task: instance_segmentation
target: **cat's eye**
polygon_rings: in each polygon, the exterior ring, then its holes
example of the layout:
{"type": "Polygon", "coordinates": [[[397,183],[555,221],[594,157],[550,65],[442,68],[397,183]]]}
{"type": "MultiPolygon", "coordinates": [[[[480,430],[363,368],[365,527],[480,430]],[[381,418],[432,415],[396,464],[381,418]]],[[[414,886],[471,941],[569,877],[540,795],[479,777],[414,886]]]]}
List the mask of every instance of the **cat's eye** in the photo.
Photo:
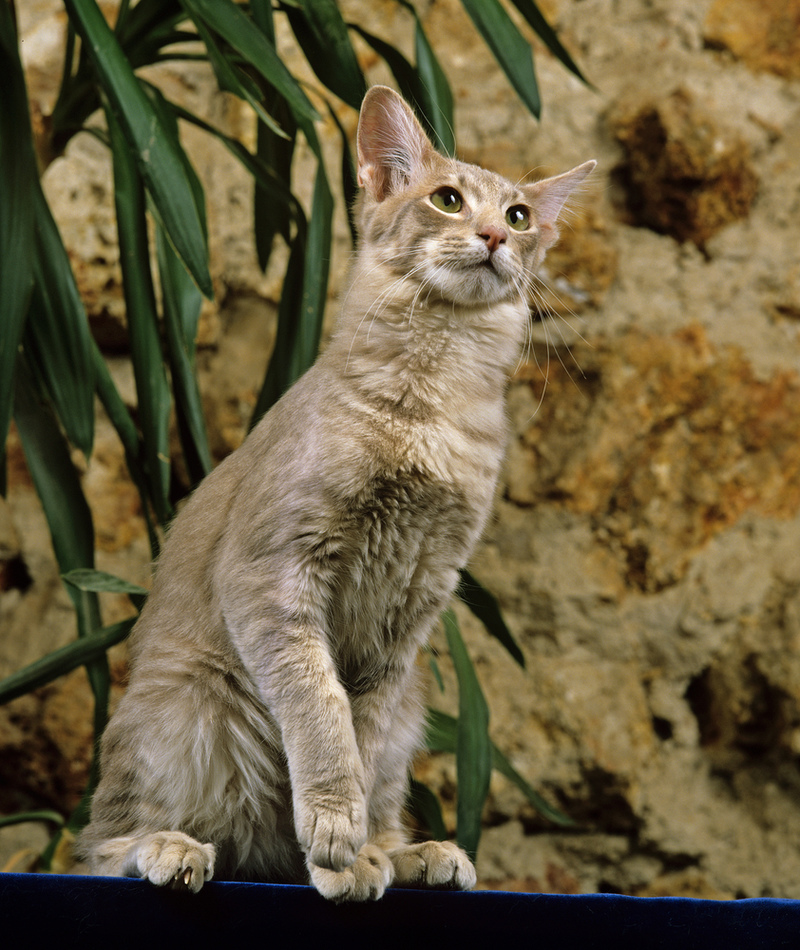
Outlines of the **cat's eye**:
{"type": "Polygon", "coordinates": [[[460,194],[455,189],[446,186],[440,188],[430,196],[430,200],[435,207],[444,212],[452,214],[458,213],[463,208],[463,200],[460,194]]]}
{"type": "Polygon", "coordinates": [[[530,222],[530,217],[527,208],[521,205],[517,205],[508,209],[506,213],[506,221],[511,228],[516,231],[524,231],[528,229],[530,222]]]}

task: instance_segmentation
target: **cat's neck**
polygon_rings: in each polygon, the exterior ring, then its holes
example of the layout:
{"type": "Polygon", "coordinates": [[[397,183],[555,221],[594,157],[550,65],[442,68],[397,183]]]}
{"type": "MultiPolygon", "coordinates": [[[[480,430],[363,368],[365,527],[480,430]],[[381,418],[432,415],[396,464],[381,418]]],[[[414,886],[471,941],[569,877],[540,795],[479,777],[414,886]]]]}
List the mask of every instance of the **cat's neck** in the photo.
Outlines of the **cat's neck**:
{"type": "Polygon", "coordinates": [[[383,404],[407,415],[429,417],[431,413],[446,412],[466,398],[479,402],[502,400],[508,376],[517,364],[525,336],[529,308],[521,299],[469,306],[458,305],[421,293],[413,279],[398,277],[375,256],[363,251],[354,264],[351,284],[344,299],[341,316],[326,355],[336,363],[345,380],[362,398],[383,404]]]}

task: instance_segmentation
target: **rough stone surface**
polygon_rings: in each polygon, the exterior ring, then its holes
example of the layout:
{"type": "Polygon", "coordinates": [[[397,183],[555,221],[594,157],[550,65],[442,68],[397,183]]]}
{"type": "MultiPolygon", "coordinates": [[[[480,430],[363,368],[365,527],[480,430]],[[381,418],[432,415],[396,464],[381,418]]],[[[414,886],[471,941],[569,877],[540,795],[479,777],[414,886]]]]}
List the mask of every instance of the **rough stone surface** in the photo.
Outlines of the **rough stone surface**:
{"type": "Polygon", "coordinates": [[[666,96],[655,101],[617,104],[611,118],[612,131],[626,150],[626,160],[620,167],[628,193],[628,202],[633,221],[683,241],[690,240],[702,247],[713,234],[734,221],[748,215],[759,183],[750,158],[750,149],[740,138],[721,129],[709,114],[699,109],[693,97],[681,88],[666,96]]]}
{"type": "MultiPolygon", "coordinates": [[[[500,775],[493,776],[477,868],[483,886],[575,893],[598,890],[707,897],[800,896],[800,264],[798,4],[791,0],[551,0],[542,6],[595,87],[589,90],[533,41],[545,108],[538,124],[523,110],[457,0],[435,0],[417,6],[454,85],[460,153],[515,178],[556,173],[594,156],[600,165],[575,204],[536,287],[531,349],[509,389],[513,435],[494,520],[471,568],[496,594],[527,661],[522,671],[461,606],[458,616],[491,708],[493,739],[527,781],[575,821],[569,829],[555,829],[500,775]]],[[[257,268],[249,222],[250,186],[229,155],[188,128],[185,139],[207,188],[216,303],[207,309],[201,329],[201,382],[216,457],[240,444],[272,342],[280,260],[264,276],[257,268]]],[[[10,491],[0,506],[0,676],[73,638],[75,624],[14,434],[8,448],[10,491]]],[[[107,156],[95,141],[83,135],[48,169],[44,182],[72,256],[95,329],[126,401],[134,401],[126,344],[107,156]]],[[[0,709],[0,809],[74,806],[87,770],[91,701],[83,672],[0,709]]],[[[145,585],[150,574],[145,530],[115,436],[100,414],[96,453],[82,474],[98,528],[98,566],[145,585]]],[[[39,117],[48,115],[57,82],[63,13],[56,0],[19,4],[31,98],[39,117]]],[[[252,145],[252,124],[244,108],[215,91],[203,67],[165,65],[152,75],[166,91],[252,145]]],[[[392,1],[346,0],[345,15],[356,20],[368,6],[370,28],[413,56],[413,20],[392,1]]],[[[421,759],[418,774],[438,790],[449,827],[455,823],[455,770],[450,756],[421,759]]],[[[40,827],[0,833],[0,863],[25,862],[44,839],[40,827]]],[[[431,686],[431,701],[453,713],[458,696],[443,635],[433,637],[446,691],[431,686]]],[[[349,246],[339,207],[331,311],[335,310],[349,246]]],[[[358,41],[361,62],[373,81],[391,80],[372,52],[358,41]]],[[[125,598],[103,598],[104,615],[110,622],[131,612],[125,598]]],[[[124,649],[111,658],[118,683],[124,679],[124,649]]],[[[338,117],[352,134],[356,116],[342,105],[338,117]]],[[[326,127],[325,142],[335,160],[336,133],[326,127]]],[[[297,54],[284,33],[286,55],[297,54]]]]}

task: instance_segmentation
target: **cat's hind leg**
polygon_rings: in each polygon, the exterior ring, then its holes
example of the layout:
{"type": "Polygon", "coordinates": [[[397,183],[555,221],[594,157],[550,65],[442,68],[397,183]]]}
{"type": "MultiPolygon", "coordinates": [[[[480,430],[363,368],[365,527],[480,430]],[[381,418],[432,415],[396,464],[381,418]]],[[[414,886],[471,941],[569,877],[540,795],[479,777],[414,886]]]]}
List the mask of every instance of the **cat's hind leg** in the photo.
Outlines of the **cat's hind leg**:
{"type": "Polygon", "coordinates": [[[91,860],[93,873],[103,875],[134,877],[145,879],[158,886],[168,886],[197,893],[213,875],[216,852],[212,844],[202,844],[184,833],[176,831],[166,831],[141,835],[111,838],[92,848],[91,860]]]}

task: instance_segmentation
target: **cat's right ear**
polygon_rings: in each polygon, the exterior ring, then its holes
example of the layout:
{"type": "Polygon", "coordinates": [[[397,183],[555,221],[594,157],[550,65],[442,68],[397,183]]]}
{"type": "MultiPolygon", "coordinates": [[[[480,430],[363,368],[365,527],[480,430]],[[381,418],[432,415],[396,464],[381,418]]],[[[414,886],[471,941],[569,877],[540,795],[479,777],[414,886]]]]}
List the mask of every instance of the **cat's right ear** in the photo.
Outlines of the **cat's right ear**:
{"type": "Polygon", "coordinates": [[[424,171],[434,150],[420,123],[404,99],[387,86],[374,86],[368,90],[361,107],[357,136],[358,182],[375,201],[382,201],[392,193],[413,183],[424,171]]]}

